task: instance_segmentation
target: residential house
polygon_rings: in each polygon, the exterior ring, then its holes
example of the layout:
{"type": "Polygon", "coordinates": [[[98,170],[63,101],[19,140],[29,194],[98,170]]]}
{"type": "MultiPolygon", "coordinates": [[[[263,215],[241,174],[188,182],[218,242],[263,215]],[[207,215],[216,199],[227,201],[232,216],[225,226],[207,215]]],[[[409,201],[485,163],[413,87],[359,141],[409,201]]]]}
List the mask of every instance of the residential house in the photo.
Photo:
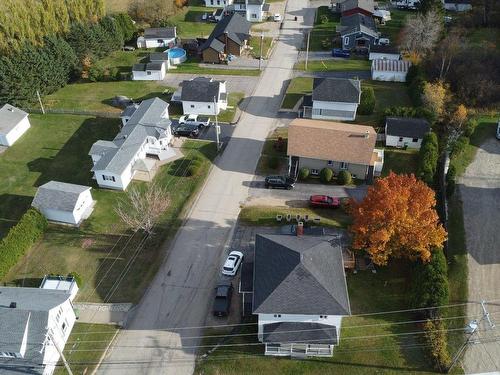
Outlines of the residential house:
{"type": "Polygon", "coordinates": [[[461,12],[468,11],[472,9],[471,0],[443,0],[443,3],[445,10],[450,11],[454,11],[461,12]]]}
{"type": "Polygon", "coordinates": [[[117,135],[112,141],[100,140],[94,143],[89,153],[92,158],[94,177],[100,187],[121,190],[125,190],[133,178],[137,175],[152,177],[156,171],[157,160],[165,160],[175,155],[175,152],[169,147],[172,140],[171,122],[169,118],[168,109],[169,104],[158,98],[145,100],[132,112],[133,107],[124,111],[124,117],[121,122],[125,124],[117,135]]]}
{"type": "Polygon", "coordinates": [[[134,64],[132,70],[132,80],[154,80],[158,81],[164,79],[166,74],[166,67],[168,65],[164,62],[152,62],[148,63],[142,63],[134,64]]]}
{"type": "Polygon", "coordinates": [[[362,14],[366,16],[372,16],[375,11],[374,4],[373,0],[346,0],[337,4],[337,11],[341,13],[342,17],[349,16],[355,14],[362,14]]]}
{"type": "Polygon", "coordinates": [[[95,203],[91,195],[91,187],[55,181],[51,181],[39,187],[32,202],[32,206],[36,208],[50,221],[67,224],[78,225],[84,220],[90,216],[93,210],[95,203]]]}
{"type": "Polygon", "coordinates": [[[336,175],[342,170],[349,171],[353,177],[371,183],[375,174],[375,169],[381,170],[383,160],[374,148],[377,136],[375,130],[370,126],[305,119],[295,119],[289,124],[287,154],[289,158],[289,169],[295,171],[304,168],[310,169],[310,175],[318,175],[323,168],[331,168],[336,175]]]}
{"type": "Polygon", "coordinates": [[[406,82],[406,78],[411,62],[402,60],[373,59],[372,61],[371,72],[372,80],[387,81],[402,82],[406,82]]]}
{"type": "Polygon", "coordinates": [[[420,5],[420,0],[396,0],[396,7],[402,9],[411,9],[413,10],[417,9],[420,5]]]}
{"type": "Polygon", "coordinates": [[[415,118],[393,117],[387,117],[385,127],[385,142],[386,146],[399,147],[407,147],[416,149],[420,149],[423,138],[430,130],[430,124],[425,119],[415,118]]]}
{"type": "Polygon", "coordinates": [[[180,85],[179,89],[172,95],[172,100],[182,102],[183,114],[214,115],[218,115],[221,110],[227,110],[227,96],[226,81],[213,80],[212,78],[201,77],[197,77],[193,79],[184,81],[180,85]]]}
{"type": "Polygon", "coordinates": [[[74,280],[68,280],[69,286],[63,287],[52,283],[46,278],[41,288],[15,287],[0,287],[0,334],[2,338],[0,345],[0,373],[6,375],[25,374],[52,375],[60,358],[59,352],[63,350],[76,320],[76,316],[72,305],[72,301],[78,289],[74,280]]]}
{"type": "Polygon", "coordinates": [[[239,13],[243,14],[247,21],[252,22],[260,22],[265,21],[266,14],[269,10],[269,4],[265,4],[265,0],[234,0],[234,3],[229,9],[239,13]]]}
{"type": "Polygon", "coordinates": [[[28,113],[9,104],[6,104],[0,108],[0,146],[12,146],[30,127],[30,123],[28,117],[28,113]]]}
{"type": "Polygon", "coordinates": [[[218,7],[225,8],[225,7],[233,4],[233,0],[204,0],[205,6],[208,7],[218,7]]]}
{"type": "Polygon", "coordinates": [[[342,40],[342,49],[347,50],[368,51],[371,46],[375,45],[379,37],[374,21],[372,17],[357,13],[346,17],[341,17],[341,25],[339,29],[342,40]]]}
{"type": "Polygon", "coordinates": [[[228,55],[240,56],[247,43],[250,36],[250,28],[251,24],[247,20],[237,13],[235,13],[225,17],[220,21],[217,24],[208,39],[200,48],[203,62],[208,63],[220,63],[227,60],[228,55]]]}
{"type": "Polygon", "coordinates": [[[361,90],[360,81],[355,79],[333,78],[315,78],[313,82],[313,91],[310,104],[308,97],[304,100],[303,117],[307,118],[320,119],[351,121],[355,119],[358,106],[360,102],[361,90]],[[311,106],[306,105],[311,104],[311,106]]]}
{"type": "Polygon", "coordinates": [[[173,47],[176,43],[177,34],[176,33],[176,27],[166,27],[162,28],[148,28],[144,30],[144,34],[137,39],[137,48],[148,48],[169,47],[173,47]]]}
{"type": "Polygon", "coordinates": [[[370,47],[369,60],[399,60],[401,59],[401,55],[398,49],[394,47],[390,46],[379,45],[375,45],[370,47]]]}
{"type": "Polygon", "coordinates": [[[382,9],[378,9],[374,11],[373,16],[376,21],[380,24],[385,24],[385,22],[392,20],[391,13],[389,10],[382,9]]]}
{"type": "Polygon", "coordinates": [[[254,277],[253,294],[253,313],[258,316],[258,340],[265,344],[265,355],[302,357],[313,356],[332,356],[334,347],[340,342],[342,318],[351,314],[345,275],[342,252],[339,240],[329,236],[287,235],[263,235],[257,234],[255,242],[254,277]]]}

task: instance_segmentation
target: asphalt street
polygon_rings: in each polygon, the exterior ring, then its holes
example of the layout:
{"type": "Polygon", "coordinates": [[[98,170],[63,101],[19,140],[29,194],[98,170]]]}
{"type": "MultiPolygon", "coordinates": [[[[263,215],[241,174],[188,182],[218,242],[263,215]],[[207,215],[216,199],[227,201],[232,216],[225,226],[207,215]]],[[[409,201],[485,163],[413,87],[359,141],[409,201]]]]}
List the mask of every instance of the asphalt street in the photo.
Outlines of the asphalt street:
{"type": "Polygon", "coordinates": [[[204,325],[213,299],[213,288],[219,275],[220,266],[228,251],[230,238],[240,210],[241,202],[247,198],[249,191],[247,181],[251,181],[267,134],[278,125],[277,113],[282,99],[284,84],[291,77],[293,65],[297,60],[297,48],[303,41],[302,28],[312,25],[315,11],[306,0],[288,0],[286,21],[274,52],[261,76],[224,152],[217,160],[184,223],[172,243],[163,247],[167,257],[133,314],[127,321],[125,329],[120,332],[99,368],[98,373],[114,375],[143,374],[171,374],[180,375],[193,374],[197,350],[203,330],[199,327],[204,325]],[[293,15],[298,17],[298,21],[290,21],[293,15]]]}

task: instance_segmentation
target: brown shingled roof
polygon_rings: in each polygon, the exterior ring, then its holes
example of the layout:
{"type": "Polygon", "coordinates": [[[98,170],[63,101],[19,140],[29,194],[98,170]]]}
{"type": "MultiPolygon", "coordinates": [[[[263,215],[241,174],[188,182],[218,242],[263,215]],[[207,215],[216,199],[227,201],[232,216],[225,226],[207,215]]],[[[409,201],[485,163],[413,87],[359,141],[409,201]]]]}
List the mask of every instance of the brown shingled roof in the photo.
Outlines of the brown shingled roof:
{"type": "Polygon", "coordinates": [[[302,119],[295,119],[290,124],[288,134],[288,155],[324,160],[344,161],[345,162],[366,165],[373,165],[372,156],[376,140],[376,133],[373,127],[361,125],[314,120],[302,119]]]}

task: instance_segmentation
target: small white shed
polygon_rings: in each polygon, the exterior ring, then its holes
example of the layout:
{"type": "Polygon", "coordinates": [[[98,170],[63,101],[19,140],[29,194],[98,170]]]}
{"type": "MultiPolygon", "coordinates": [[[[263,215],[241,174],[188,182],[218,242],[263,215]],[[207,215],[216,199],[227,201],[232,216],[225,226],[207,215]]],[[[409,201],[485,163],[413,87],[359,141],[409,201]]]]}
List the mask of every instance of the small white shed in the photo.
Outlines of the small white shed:
{"type": "Polygon", "coordinates": [[[91,187],[54,181],[51,181],[39,187],[31,205],[36,208],[50,221],[74,225],[78,225],[91,215],[95,202],[92,198],[90,191],[91,187]]]}
{"type": "Polygon", "coordinates": [[[144,30],[144,35],[137,38],[137,48],[148,48],[171,47],[175,46],[177,36],[176,31],[176,27],[166,27],[162,28],[148,28],[144,30]]]}
{"type": "Polygon", "coordinates": [[[132,70],[132,80],[155,80],[159,81],[164,79],[166,74],[166,68],[164,62],[157,62],[153,63],[146,63],[148,64],[143,63],[135,64],[132,70]]]}
{"type": "Polygon", "coordinates": [[[0,110],[0,145],[5,146],[12,146],[30,127],[30,123],[28,117],[28,113],[6,103],[0,110]]]}
{"type": "Polygon", "coordinates": [[[383,81],[406,82],[406,76],[411,65],[410,61],[398,60],[376,59],[372,61],[371,71],[372,79],[375,80],[383,81]]]}

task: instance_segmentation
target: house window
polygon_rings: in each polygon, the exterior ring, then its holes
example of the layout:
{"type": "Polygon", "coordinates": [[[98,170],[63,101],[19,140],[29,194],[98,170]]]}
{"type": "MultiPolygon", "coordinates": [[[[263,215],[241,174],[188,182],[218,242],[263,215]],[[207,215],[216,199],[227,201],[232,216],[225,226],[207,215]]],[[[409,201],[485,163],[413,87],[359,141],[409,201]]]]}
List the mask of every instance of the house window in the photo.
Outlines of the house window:
{"type": "Polygon", "coordinates": [[[347,170],[348,168],[348,163],[344,162],[341,162],[340,165],[340,169],[343,170],[347,170]]]}
{"type": "Polygon", "coordinates": [[[257,18],[257,14],[251,14],[251,18],[256,19],[257,18]]]}
{"type": "Polygon", "coordinates": [[[220,5],[220,0],[217,0],[217,5],[220,5]]]}
{"type": "Polygon", "coordinates": [[[209,110],[211,107],[211,105],[210,105],[207,106],[209,110]]]}
{"type": "Polygon", "coordinates": [[[147,71],[147,73],[146,71],[147,75],[151,75],[152,74],[151,71],[147,71]]]}
{"type": "Polygon", "coordinates": [[[65,322],[64,321],[61,327],[63,333],[65,333],[67,326],[65,322]]]}
{"type": "Polygon", "coordinates": [[[326,315],[320,315],[320,319],[325,319],[329,317],[326,315]]]}
{"type": "Polygon", "coordinates": [[[210,0],[210,4],[213,5],[214,5],[214,0],[210,0]]]}
{"type": "Polygon", "coordinates": [[[102,175],[103,180],[106,181],[111,181],[115,182],[116,181],[114,176],[112,176],[102,175]]]}
{"type": "Polygon", "coordinates": [[[317,169],[311,169],[310,171],[311,175],[319,175],[319,170],[317,169]]]}
{"type": "Polygon", "coordinates": [[[413,138],[412,141],[414,143],[418,142],[418,138],[413,138]]]}
{"type": "Polygon", "coordinates": [[[399,142],[403,142],[403,137],[399,137],[399,142]]]}
{"type": "Polygon", "coordinates": [[[344,46],[350,45],[349,44],[349,38],[347,35],[345,38],[344,36],[343,43],[344,41],[344,46]]]}
{"type": "Polygon", "coordinates": [[[195,105],[191,104],[190,107],[191,108],[195,108],[195,105]]]}
{"type": "Polygon", "coordinates": [[[333,161],[332,160],[328,160],[327,165],[329,166],[333,166],[333,161]]]}
{"type": "Polygon", "coordinates": [[[277,318],[281,318],[281,314],[274,314],[274,317],[277,318]]]}

